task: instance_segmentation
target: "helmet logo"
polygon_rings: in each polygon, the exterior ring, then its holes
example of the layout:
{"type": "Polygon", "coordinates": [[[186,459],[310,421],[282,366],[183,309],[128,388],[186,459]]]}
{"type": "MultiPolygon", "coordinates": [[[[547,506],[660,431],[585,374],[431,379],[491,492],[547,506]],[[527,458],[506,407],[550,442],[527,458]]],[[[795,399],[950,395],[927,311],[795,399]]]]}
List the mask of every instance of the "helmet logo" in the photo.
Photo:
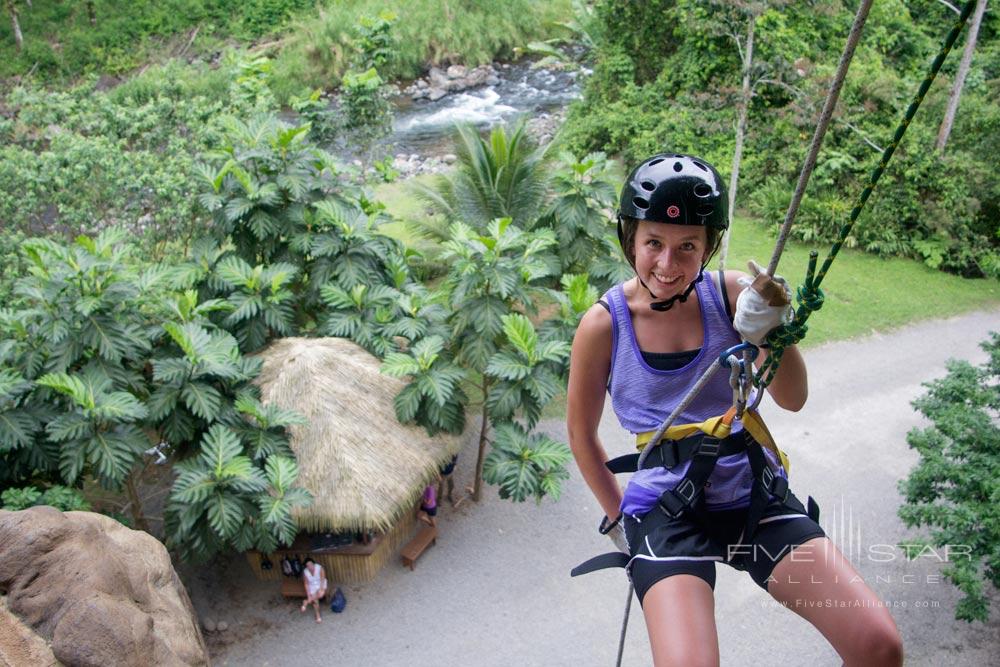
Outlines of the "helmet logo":
{"type": "Polygon", "coordinates": [[[676,218],[680,216],[680,211],[677,205],[672,205],[667,208],[666,213],[669,218],[676,218]]]}

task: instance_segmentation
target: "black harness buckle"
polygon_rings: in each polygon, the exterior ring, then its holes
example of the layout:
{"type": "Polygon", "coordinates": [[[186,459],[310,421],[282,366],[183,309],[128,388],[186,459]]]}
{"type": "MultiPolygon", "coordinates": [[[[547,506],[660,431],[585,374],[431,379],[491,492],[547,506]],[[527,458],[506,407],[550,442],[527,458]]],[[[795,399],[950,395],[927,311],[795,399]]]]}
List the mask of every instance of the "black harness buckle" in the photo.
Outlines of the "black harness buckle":
{"type": "Polygon", "coordinates": [[[788,482],[785,478],[774,474],[769,467],[765,467],[761,475],[760,481],[763,487],[769,494],[777,497],[783,504],[788,501],[790,490],[788,482]]]}

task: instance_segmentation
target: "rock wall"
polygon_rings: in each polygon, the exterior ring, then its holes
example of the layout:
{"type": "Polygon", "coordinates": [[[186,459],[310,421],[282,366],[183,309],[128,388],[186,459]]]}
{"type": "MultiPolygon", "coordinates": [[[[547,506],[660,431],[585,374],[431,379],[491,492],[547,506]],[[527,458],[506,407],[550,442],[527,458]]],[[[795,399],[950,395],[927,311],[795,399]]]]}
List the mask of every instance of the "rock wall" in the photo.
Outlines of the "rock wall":
{"type": "Polygon", "coordinates": [[[50,507],[35,507],[18,512],[0,511],[0,594],[5,595],[8,609],[49,644],[56,660],[67,665],[208,665],[208,654],[190,600],[173,568],[166,547],[145,532],[131,530],[111,518],[88,512],[61,512],[50,507]]]}

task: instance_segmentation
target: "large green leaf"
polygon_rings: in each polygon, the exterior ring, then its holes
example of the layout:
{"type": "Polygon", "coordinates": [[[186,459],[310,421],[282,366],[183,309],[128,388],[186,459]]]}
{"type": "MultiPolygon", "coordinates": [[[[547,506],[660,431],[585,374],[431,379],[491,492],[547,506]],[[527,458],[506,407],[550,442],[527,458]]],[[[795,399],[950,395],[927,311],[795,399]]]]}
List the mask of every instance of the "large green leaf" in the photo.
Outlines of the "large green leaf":
{"type": "Polygon", "coordinates": [[[147,409],[137,398],[126,392],[114,392],[101,397],[95,409],[96,417],[118,423],[144,419],[147,415],[147,409]]]}
{"type": "Polygon", "coordinates": [[[277,492],[282,494],[292,486],[298,477],[298,468],[294,459],[280,456],[270,456],[265,465],[265,469],[269,483],[277,492]]]}
{"type": "Polygon", "coordinates": [[[222,397],[218,390],[211,386],[202,382],[195,381],[185,384],[181,389],[180,395],[188,409],[195,415],[210,421],[217,417],[222,403],[222,397]]]}
{"type": "Polygon", "coordinates": [[[34,435],[40,424],[27,411],[13,410],[0,411],[0,451],[30,446],[34,440],[34,435]]]}
{"type": "Polygon", "coordinates": [[[490,359],[486,369],[486,373],[504,380],[518,381],[528,376],[531,371],[531,367],[522,360],[506,352],[499,352],[490,359]]]}
{"type": "Polygon", "coordinates": [[[417,415],[421,403],[422,395],[418,387],[414,384],[409,384],[403,388],[400,392],[394,399],[394,406],[397,418],[402,423],[407,423],[413,421],[417,415]]]}
{"type": "Polygon", "coordinates": [[[421,369],[419,364],[416,359],[406,354],[395,352],[387,354],[383,361],[379,371],[385,374],[397,378],[418,373],[421,369]]]}
{"type": "Polygon", "coordinates": [[[216,478],[220,478],[227,463],[234,458],[241,455],[242,447],[238,436],[228,428],[219,424],[214,424],[202,439],[201,452],[197,460],[209,469],[216,478]]]}
{"type": "Polygon", "coordinates": [[[222,538],[228,538],[234,535],[246,518],[242,505],[236,495],[231,493],[216,491],[207,501],[207,514],[210,527],[222,538]]]}
{"type": "Polygon", "coordinates": [[[78,440],[90,437],[96,428],[93,422],[78,412],[60,414],[46,425],[46,431],[51,439],[59,442],[78,440]]]}

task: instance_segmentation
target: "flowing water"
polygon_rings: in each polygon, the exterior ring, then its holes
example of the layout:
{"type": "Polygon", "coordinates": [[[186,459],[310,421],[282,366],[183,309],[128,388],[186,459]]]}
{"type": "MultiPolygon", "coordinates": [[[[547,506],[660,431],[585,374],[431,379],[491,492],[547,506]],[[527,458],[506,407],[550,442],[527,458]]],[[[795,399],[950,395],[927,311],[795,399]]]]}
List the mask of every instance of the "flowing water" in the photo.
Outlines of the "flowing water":
{"type": "Polygon", "coordinates": [[[449,94],[437,101],[403,99],[397,106],[392,134],[387,142],[393,154],[416,154],[424,158],[443,155],[454,151],[452,139],[456,123],[469,123],[483,131],[522,116],[529,118],[537,114],[558,112],[581,95],[581,82],[585,73],[578,70],[552,70],[545,68],[532,68],[530,62],[523,61],[513,64],[496,66],[499,84],[449,94]]]}

